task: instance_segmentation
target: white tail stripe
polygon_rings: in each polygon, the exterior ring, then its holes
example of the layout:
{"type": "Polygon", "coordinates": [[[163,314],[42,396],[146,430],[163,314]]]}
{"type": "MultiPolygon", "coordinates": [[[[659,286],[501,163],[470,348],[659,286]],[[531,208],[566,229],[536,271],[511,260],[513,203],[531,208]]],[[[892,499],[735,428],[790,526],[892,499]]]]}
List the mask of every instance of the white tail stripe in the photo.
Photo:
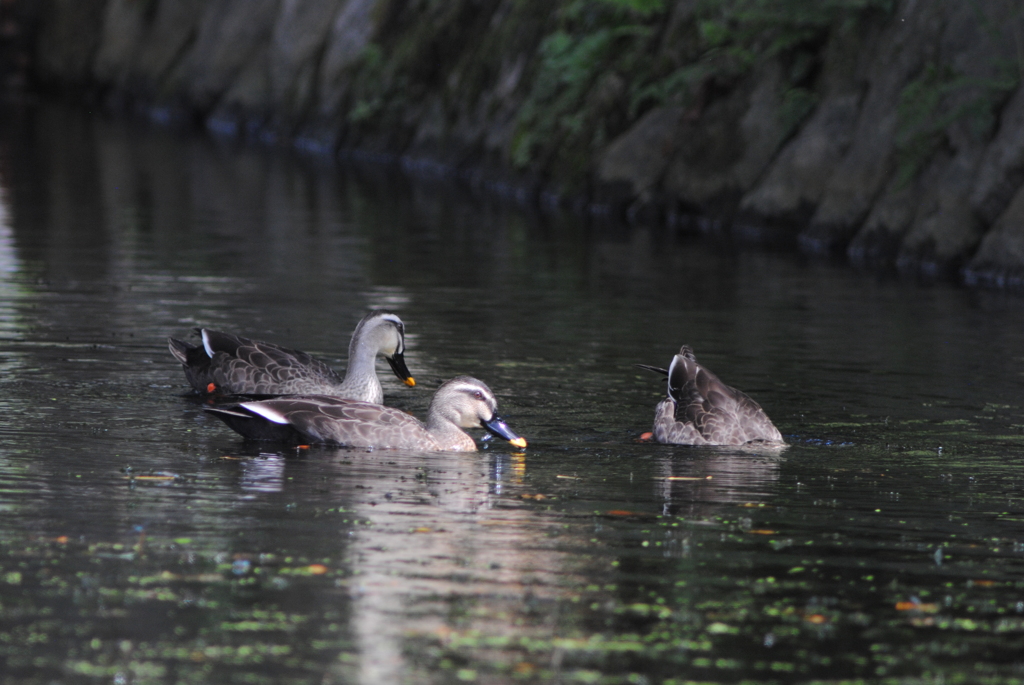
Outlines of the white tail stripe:
{"type": "Polygon", "coordinates": [[[201,334],[204,347],[206,352],[211,359],[214,357],[214,352],[211,347],[208,337],[207,329],[201,329],[201,334]]]}
{"type": "Polygon", "coordinates": [[[284,415],[258,402],[244,403],[240,405],[246,409],[272,422],[286,425],[290,422],[284,415]]]}
{"type": "MultiPolygon", "coordinates": [[[[676,369],[679,364],[684,362],[682,356],[677,354],[673,358],[668,370],[667,379],[667,385],[668,395],[674,400],[678,400],[672,392],[673,386],[673,381],[675,378],[676,369]]],[[[681,389],[681,384],[679,384],[679,389],[681,389]]]]}

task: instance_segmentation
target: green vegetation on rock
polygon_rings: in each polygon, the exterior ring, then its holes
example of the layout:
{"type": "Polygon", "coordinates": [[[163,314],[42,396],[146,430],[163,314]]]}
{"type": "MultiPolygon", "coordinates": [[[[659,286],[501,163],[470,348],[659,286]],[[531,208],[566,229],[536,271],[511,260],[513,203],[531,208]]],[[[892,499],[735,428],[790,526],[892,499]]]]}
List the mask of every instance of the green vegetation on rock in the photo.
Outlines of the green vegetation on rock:
{"type": "Polygon", "coordinates": [[[555,183],[572,189],[584,180],[595,155],[613,138],[623,132],[646,111],[658,105],[677,104],[698,113],[713,98],[728,91],[763,61],[777,59],[786,65],[786,86],[778,116],[783,129],[792,133],[818,102],[812,86],[820,49],[834,26],[859,21],[866,13],[892,10],[892,0],[834,0],[825,2],[746,0],[704,0],[687,9],[669,9],[664,2],[637,0],[574,0],[562,3],[555,13],[557,26],[540,41],[533,80],[519,112],[509,154],[514,168],[549,173],[555,183]]]}
{"type": "Polygon", "coordinates": [[[898,161],[897,182],[900,187],[906,186],[920,171],[937,150],[949,146],[949,126],[961,122],[973,139],[982,140],[991,135],[996,123],[999,109],[1020,82],[1016,65],[1002,65],[1000,77],[983,79],[964,75],[948,65],[929,63],[919,76],[908,84],[902,91],[899,104],[898,161]]]}
{"type": "Polygon", "coordinates": [[[291,140],[325,151],[341,149],[400,155],[449,168],[475,169],[502,187],[532,188],[609,207],[631,207],[644,217],[699,212],[728,221],[738,209],[747,223],[802,234],[803,249],[842,249],[852,243],[876,260],[941,274],[969,256],[1012,198],[1019,161],[1007,158],[976,193],[973,169],[1003,120],[1018,128],[1017,118],[1001,116],[1024,71],[1023,8],[1009,1],[914,3],[890,0],[359,0],[298,3],[316,11],[278,11],[275,2],[199,4],[197,12],[184,12],[174,3],[89,1],[91,22],[80,32],[84,19],[61,4],[40,32],[38,70],[43,81],[77,83],[90,78],[112,106],[151,112],[156,119],[193,114],[221,133],[267,141],[291,140]],[[72,51],[66,35],[95,34],[72,51]],[[928,171],[931,192],[910,184],[928,171]]]}

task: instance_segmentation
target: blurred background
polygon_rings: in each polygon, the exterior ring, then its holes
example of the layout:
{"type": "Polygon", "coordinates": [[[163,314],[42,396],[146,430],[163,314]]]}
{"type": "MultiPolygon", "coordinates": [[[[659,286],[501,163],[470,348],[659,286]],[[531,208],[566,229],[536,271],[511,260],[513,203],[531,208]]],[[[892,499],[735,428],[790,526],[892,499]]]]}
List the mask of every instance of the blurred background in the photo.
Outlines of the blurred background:
{"type": "Polygon", "coordinates": [[[0,7],[0,71],[9,101],[46,93],[171,126],[204,127],[217,136],[305,150],[324,157],[361,157],[397,163],[414,173],[446,176],[536,205],[569,207],[639,223],[724,235],[733,240],[793,244],[807,254],[835,256],[865,269],[1000,288],[1021,287],[1024,156],[1024,9],[1009,0],[834,0],[826,3],[794,0],[459,0],[441,3],[400,0],[4,0],[0,7]]]}

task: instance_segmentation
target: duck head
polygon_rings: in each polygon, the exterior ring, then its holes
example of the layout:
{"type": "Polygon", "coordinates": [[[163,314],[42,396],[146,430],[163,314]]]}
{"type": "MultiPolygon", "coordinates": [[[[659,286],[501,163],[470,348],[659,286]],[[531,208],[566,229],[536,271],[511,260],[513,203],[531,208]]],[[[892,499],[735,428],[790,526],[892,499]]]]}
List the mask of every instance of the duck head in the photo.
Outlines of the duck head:
{"type": "Polygon", "coordinates": [[[491,433],[509,442],[516,447],[525,448],[527,444],[525,439],[515,434],[497,413],[497,402],[491,390],[482,381],[468,376],[460,376],[445,382],[437,391],[431,403],[431,413],[437,412],[440,417],[462,428],[482,427],[491,433]]]}
{"type": "Polygon", "coordinates": [[[360,345],[373,350],[374,355],[378,352],[384,356],[397,377],[410,387],[414,387],[416,383],[408,369],[404,359],[405,344],[404,333],[404,324],[397,314],[383,310],[374,310],[365,316],[357,326],[352,338],[349,355],[350,359],[354,358],[360,345]]]}

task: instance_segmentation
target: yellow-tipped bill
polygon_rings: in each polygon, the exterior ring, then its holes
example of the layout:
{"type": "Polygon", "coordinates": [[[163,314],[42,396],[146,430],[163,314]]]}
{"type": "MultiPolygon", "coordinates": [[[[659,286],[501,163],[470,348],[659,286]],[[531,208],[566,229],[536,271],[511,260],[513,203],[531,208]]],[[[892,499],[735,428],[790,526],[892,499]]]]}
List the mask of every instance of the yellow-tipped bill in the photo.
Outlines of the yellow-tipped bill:
{"type": "Polygon", "coordinates": [[[397,377],[409,387],[415,386],[415,381],[411,375],[405,363],[403,352],[396,352],[390,357],[385,357],[397,377]]]}
{"type": "Polygon", "coordinates": [[[482,426],[491,433],[506,440],[518,448],[525,448],[527,443],[525,439],[515,434],[499,416],[495,415],[491,420],[482,422],[482,426]]]}

